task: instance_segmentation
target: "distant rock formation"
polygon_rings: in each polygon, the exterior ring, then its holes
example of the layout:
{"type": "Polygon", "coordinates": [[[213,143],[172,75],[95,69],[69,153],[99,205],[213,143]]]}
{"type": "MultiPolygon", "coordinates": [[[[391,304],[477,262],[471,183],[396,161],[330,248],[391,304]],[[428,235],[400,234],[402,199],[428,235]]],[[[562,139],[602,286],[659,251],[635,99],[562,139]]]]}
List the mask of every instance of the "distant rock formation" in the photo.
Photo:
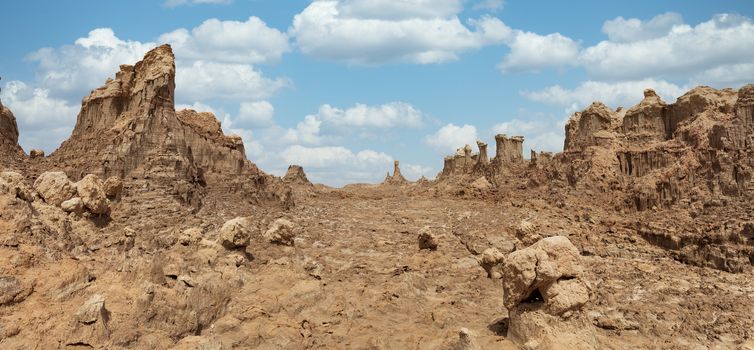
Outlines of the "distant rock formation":
{"type": "Polygon", "coordinates": [[[258,173],[257,168],[246,159],[242,140],[237,136],[227,136],[223,134],[218,120],[210,113],[200,113],[192,110],[174,111],[175,59],[170,45],[163,45],[148,52],[143,60],[133,65],[122,65],[116,77],[84,98],[73,134],[50,157],[55,161],[67,164],[69,175],[76,178],[85,173],[96,173],[103,177],[116,176],[123,178],[164,177],[185,179],[192,182],[203,182],[205,174],[212,173],[229,175],[245,173],[258,173]]]}
{"type": "Polygon", "coordinates": [[[17,164],[23,158],[24,154],[18,143],[19,133],[17,123],[15,117],[9,108],[5,107],[0,100],[0,167],[5,168],[17,164]]]}
{"type": "Polygon", "coordinates": [[[310,186],[313,186],[307,177],[304,171],[303,167],[296,165],[290,165],[284,177],[282,178],[284,183],[290,184],[310,186]]]}
{"type": "Polygon", "coordinates": [[[387,174],[385,179],[383,183],[388,184],[404,184],[409,182],[402,176],[399,165],[399,161],[395,159],[394,164],[394,170],[392,175],[390,175],[390,173],[387,174]]]}
{"type": "Polygon", "coordinates": [[[498,174],[505,173],[512,168],[523,163],[523,146],[524,138],[520,136],[509,137],[503,134],[499,134],[495,136],[496,146],[496,155],[491,161],[487,154],[487,143],[480,140],[476,141],[478,150],[477,154],[472,153],[472,147],[468,144],[456,151],[455,155],[445,157],[443,168],[437,179],[444,180],[454,178],[462,178],[468,175],[475,175],[474,179],[478,178],[478,175],[484,175],[493,178],[498,174]]]}

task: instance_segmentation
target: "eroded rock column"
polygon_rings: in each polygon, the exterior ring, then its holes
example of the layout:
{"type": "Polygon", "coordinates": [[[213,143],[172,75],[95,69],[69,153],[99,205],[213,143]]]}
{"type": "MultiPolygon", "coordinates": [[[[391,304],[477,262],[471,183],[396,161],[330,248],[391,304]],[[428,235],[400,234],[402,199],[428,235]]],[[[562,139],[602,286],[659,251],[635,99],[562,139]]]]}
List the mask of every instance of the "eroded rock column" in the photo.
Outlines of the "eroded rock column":
{"type": "Polygon", "coordinates": [[[496,158],[497,162],[510,163],[517,163],[523,161],[523,148],[524,136],[518,136],[508,137],[504,134],[499,134],[495,136],[496,144],[496,158]]]}

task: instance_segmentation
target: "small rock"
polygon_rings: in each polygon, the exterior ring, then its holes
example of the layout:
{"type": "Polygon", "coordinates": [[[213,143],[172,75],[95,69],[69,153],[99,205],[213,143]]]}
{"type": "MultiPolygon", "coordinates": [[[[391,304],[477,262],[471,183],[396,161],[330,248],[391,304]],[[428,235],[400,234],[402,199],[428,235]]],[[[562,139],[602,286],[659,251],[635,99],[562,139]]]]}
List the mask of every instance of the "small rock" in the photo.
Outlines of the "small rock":
{"type": "Polygon", "coordinates": [[[419,249],[437,250],[438,246],[438,241],[435,235],[431,231],[430,226],[426,226],[419,230],[418,239],[419,249]]]}
{"type": "Polygon", "coordinates": [[[107,197],[112,199],[114,198],[118,198],[122,192],[123,188],[123,182],[120,178],[115,176],[110,176],[104,183],[104,191],[107,197]]]}
{"type": "Polygon", "coordinates": [[[39,149],[32,149],[29,154],[31,159],[42,158],[45,156],[45,152],[43,150],[39,149]]]}
{"type": "Polygon", "coordinates": [[[480,264],[484,269],[487,273],[488,277],[496,279],[502,277],[501,267],[505,260],[505,255],[495,248],[487,248],[482,254],[480,264]]]}
{"type": "Polygon", "coordinates": [[[21,199],[27,201],[32,201],[33,199],[30,188],[27,185],[24,178],[21,174],[13,172],[2,172],[0,175],[0,193],[4,193],[21,199]]]}
{"type": "Polygon", "coordinates": [[[61,203],[61,206],[62,210],[66,212],[79,214],[83,213],[84,209],[83,201],[79,197],[75,197],[73,198],[68,200],[61,203]]]}
{"type": "Polygon", "coordinates": [[[178,243],[184,246],[187,246],[196,243],[200,241],[203,235],[201,229],[197,228],[191,228],[184,230],[181,234],[178,239],[178,243]]]}
{"type": "Polygon", "coordinates": [[[293,240],[295,237],[295,231],[294,233],[295,224],[288,220],[283,218],[279,218],[273,222],[267,231],[265,232],[264,236],[269,242],[274,243],[292,246],[293,244],[293,240]]]}
{"type": "Polygon", "coordinates": [[[105,297],[99,294],[95,294],[79,308],[75,315],[75,319],[80,323],[87,324],[92,324],[100,320],[106,322],[108,317],[108,313],[105,307],[105,297]]]}

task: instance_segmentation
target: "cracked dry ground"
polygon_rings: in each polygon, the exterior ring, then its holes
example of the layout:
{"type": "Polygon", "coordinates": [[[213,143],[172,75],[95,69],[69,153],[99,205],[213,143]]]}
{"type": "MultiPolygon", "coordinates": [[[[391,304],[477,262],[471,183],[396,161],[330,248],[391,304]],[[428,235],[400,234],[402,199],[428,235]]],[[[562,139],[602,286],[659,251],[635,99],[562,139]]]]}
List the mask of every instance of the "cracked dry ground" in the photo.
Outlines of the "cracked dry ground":
{"type": "MultiPolygon", "coordinates": [[[[735,274],[681,264],[668,257],[665,251],[619,230],[612,238],[594,239],[595,234],[607,235],[599,217],[612,214],[588,210],[596,220],[574,222],[574,212],[556,208],[543,200],[524,198],[494,204],[487,201],[400,195],[380,188],[336,191],[301,203],[295,215],[303,229],[295,247],[259,253],[256,264],[261,264],[252,291],[243,296],[266,317],[253,321],[287,327],[291,343],[277,343],[285,347],[292,346],[296,335],[300,335],[300,347],[400,349],[427,349],[452,348],[460,328],[470,329],[482,349],[516,349],[505,337],[507,318],[500,282],[489,278],[478,262],[484,249],[494,246],[505,253],[515,248],[513,228],[522,218],[536,219],[541,230],[568,236],[585,251],[584,262],[593,291],[593,302],[586,307],[597,328],[601,348],[693,348],[694,344],[715,348],[735,348],[745,343],[750,346],[754,321],[754,287],[751,273],[735,274]],[[439,237],[439,248],[435,251],[417,249],[417,230],[428,224],[439,237]]],[[[267,342],[274,342],[274,332],[266,336],[267,342]]]]}
{"type": "MultiPolygon", "coordinates": [[[[300,200],[291,213],[261,211],[253,215],[272,217],[283,215],[296,222],[298,233],[294,248],[265,243],[257,236],[246,250],[254,257],[240,265],[238,253],[209,245],[218,226],[235,215],[206,208],[194,216],[176,203],[162,202],[154,209],[164,211],[151,219],[146,214],[154,204],[136,201],[121,204],[133,206],[129,212],[116,206],[113,222],[82,238],[90,252],[73,252],[73,258],[30,252],[40,246],[20,245],[21,249],[1,248],[0,265],[6,267],[5,275],[17,276],[24,284],[34,286],[25,301],[0,308],[1,348],[86,348],[92,341],[78,341],[68,327],[76,310],[94,294],[104,295],[108,312],[107,348],[169,348],[178,341],[181,349],[208,348],[196,344],[222,344],[226,349],[453,349],[461,327],[469,329],[481,349],[516,349],[505,337],[507,317],[500,280],[490,279],[478,262],[482,252],[491,246],[508,253],[516,246],[515,228],[522,218],[534,222],[542,233],[566,235],[581,249],[593,300],[584,308],[596,326],[600,348],[686,349],[691,348],[745,349],[750,346],[754,327],[754,277],[751,272],[736,274],[682,264],[672,259],[666,250],[651,245],[624,227],[638,218],[597,209],[569,200],[559,207],[536,195],[514,194],[502,201],[405,195],[393,188],[381,186],[327,190],[300,200]],[[168,238],[170,226],[179,231],[196,226],[205,227],[205,241],[185,246],[168,238]],[[417,232],[427,224],[438,237],[440,247],[435,251],[418,249],[417,232]],[[125,224],[137,229],[129,251],[116,242],[122,238],[125,224]],[[161,227],[138,228],[139,222],[161,227]]],[[[673,217],[667,213],[657,213],[658,217],[673,217]]]]}

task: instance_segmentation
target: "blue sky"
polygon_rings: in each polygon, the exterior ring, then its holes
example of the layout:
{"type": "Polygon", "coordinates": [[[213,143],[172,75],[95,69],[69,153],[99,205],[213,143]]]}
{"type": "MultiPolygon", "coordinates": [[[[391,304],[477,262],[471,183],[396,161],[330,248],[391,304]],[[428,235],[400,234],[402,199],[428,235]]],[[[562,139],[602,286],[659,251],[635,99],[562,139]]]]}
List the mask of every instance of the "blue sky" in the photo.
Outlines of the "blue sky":
{"type": "Polygon", "coordinates": [[[668,102],[695,85],[737,88],[754,79],[754,4],[750,1],[609,1],[423,0],[331,0],[313,1],[223,0],[83,1],[9,1],[0,4],[0,39],[3,43],[0,68],[3,103],[13,110],[19,122],[22,147],[52,151],[70,134],[82,98],[116,72],[118,64],[136,62],[146,50],[165,42],[172,43],[177,57],[177,104],[216,113],[225,131],[243,136],[249,158],[266,171],[281,175],[290,163],[302,164],[312,180],[332,185],[380,181],[395,159],[401,160],[403,172],[413,179],[423,175],[432,177],[442,168],[442,156],[479,138],[493,144],[494,133],[525,135],[525,154],[530,149],[556,151],[562,150],[564,122],[572,112],[582,109],[595,99],[614,107],[638,104],[644,88],[654,88],[668,102]]]}

